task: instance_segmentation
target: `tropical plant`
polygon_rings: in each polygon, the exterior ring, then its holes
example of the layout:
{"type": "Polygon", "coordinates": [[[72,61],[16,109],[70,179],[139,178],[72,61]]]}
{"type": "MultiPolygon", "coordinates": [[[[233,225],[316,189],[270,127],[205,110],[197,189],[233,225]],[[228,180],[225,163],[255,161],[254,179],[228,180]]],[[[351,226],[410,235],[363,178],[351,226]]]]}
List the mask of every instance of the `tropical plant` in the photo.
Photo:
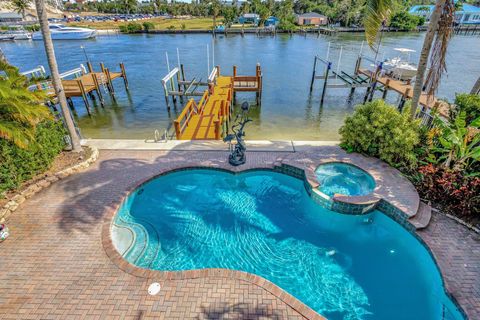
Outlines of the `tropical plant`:
{"type": "Polygon", "coordinates": [[[18,13],[22,14],[22,18],[25,19],[26,17],[26,9],[28,9],[30,5],[31,1],[32,0],[11,0],[11,2],[14,7],[17,11],[18,13]]]}
{"type": "Polygon", "coordinates": [[[379,43],[377,43],[378,34],[383,25],[385,25],[389,20],[393,10],[394,6],[394,0],[366,0],[364,21],[365,33],[367,42],[372,49],[377,52],[379,47],[379,43]]]}
{"type": "Polygon", "coordinates": [[[422,198],[432,201],[436,204],[441,205],[443,209],[450,213],[464,217],[469,217],[480,214],[480,177],[469,176],[462,172],[458,172],[446,169],[442,167],[432,164],[428,164],[423,166],[419,167],[418,171],[421,175],[421,179],[415,183],[416,186],[422,198]]]}
{"type": "Polygon", "coordinates": [[[419,141],[419,124],[415,121],[411,121],[406,113],[401,113],[393,106],[387,104],[382,100],[376,100],[356,107],[354,113],[346,118],[344,124],[339,131],[341,138],[341,146],[349,152],[358,152],[379,158],[391,165],[395,167],[415,167],[417,160],[414,150],[419,141]]]}
{"type": "Polygon", "coordinates": [[[469,169],[477,163],[480,159],[480,117],[475,118],[468,126],[466,120],[466,112],[462,111],[452,122],[446,122],[438,117],[435,120],[436,127],[439,128],[437,139],[438,143],[433,148],[428,160],[433,163],[437,163],[447,169],[451,169],[458,172],[463,171],[469,172],[469,169]]]}
{"type": "Polygon", "coordinates": [[[2,74],[0,77],[0,138],[12,141],[18,147],[25,148],[34,140],[36,127],[41,122],[52,118],[51,114],[47,107],[44,105],[45,97],[44,93],[40,91],[31,92],[28,88],[29,84],[29,80],[19,73],[18,69],[10,65],[4,60],[0,60],[0,71],[2,74]]]}
{"type": "Polygon", "coordinates": [[[70,138],[73,152],[79,152],[83,150],[80,143],[80,139],[76,131],[72,116],[69,108],[67,105],[66,97],[60,77],[56,60],[53,44],[50,33],[48,19],[44,0],[35,0],[35,4],[38,18],[41,28],[42,35],[48,63],[50,67],[51,76],[54,90],[60,104],[63,116],[70,138]]]}
{"type": "Polygon", "coordinates": [[[468,94],[464,93],[462,94],[457,94],[455,100],[455,108],[450,111],[452,111],[450,117],[452,120],[462,111],[466,113],[466,121],[468,126],[475,118],[480,117],[480,96],[475,94],[468,94]]]}

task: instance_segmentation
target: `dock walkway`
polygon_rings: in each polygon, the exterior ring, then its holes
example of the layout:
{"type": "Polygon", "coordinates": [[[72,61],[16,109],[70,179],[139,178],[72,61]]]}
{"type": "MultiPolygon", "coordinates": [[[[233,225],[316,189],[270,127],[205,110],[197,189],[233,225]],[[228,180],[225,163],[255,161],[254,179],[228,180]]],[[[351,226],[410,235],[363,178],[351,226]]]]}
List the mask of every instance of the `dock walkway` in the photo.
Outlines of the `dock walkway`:
{"type": "Polygon", "coordinates": [[[234,66],[233,76],[221,76],[218,67],[215,67],[216,76],[197,104],[193,98],[188,101],[180,114],[174,122],[175,133],[177,140],[218,140],[227,133],[230,120],[233,109],[233,100],[235,92],[257,92],[257,100],[261,93],[262,87],[262,79],[260,66],[257,65],[256,76],[237,76],[235,67],[234,66]]]}

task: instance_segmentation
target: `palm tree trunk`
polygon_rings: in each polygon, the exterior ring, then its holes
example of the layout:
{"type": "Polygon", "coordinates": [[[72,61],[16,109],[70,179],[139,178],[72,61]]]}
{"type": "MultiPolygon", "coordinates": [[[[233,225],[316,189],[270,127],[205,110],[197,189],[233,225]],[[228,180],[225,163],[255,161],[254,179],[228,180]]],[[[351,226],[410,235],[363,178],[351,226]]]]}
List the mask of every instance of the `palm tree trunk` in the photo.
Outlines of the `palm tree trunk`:
{"type": "Polygon", "coordinates": [[[473,94],[480,94],[480,77],[479,77],[473,87],[470,93],[473,94]]]}
{"type": "Polygon", "coordinates": [[[410,116],[412,119],[415,118],[417,108],[418,108],[420,98],[424,84],[424,80],[431,48],[437,30],[440,17],[444,6],[447,0],[437,0],[434,10],[430,18],[430,20],[420,56],[414,87],[412,101],[411,105],[410,116]]]}
{"type": "Polygon", "coordinates": [[[7,62],[6,56],[4,54],[1,48],[0,49],[0,61],[4,61],[7,62]]]}
{"type": "Polygon", "coordinates": [[[67,129],[71,139],[72,151],[77,152],[83,151],[82,150],[79,137],[76,131],[70,111],[67,105],[66,97],[60,77],[54,51],[53,43],[51,37],[47,17],[47,13],[45,9],[45,4],[44,0],[35,0],[37,14],[40,25],[47,58],[52,78],[52,82],[54,87],[55,93],[59,101],[67,129]]]}

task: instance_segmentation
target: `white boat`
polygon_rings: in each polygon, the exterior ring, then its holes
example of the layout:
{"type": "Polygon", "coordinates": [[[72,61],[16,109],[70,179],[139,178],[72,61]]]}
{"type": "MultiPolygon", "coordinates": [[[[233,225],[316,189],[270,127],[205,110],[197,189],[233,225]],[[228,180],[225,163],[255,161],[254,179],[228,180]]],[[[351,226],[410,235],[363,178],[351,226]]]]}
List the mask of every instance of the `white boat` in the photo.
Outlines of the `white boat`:
{"type": "Polygon", "coordinates": [[[417,70],[417,66],[410,62],[410,54],[416,50],[404,48],[394,48],[395,51],[399,52],[399,55],[397,57],[387,60],[383,63],[383,67],[387,74],[393,78],[405,81],[410,80],[416,76],[417,70]]]}
{"type": "MultiPolygon", "coordinates": [[[[96,36],[96,30],[92,29],[75,27],[67,27],[61,24],[50,24],[49,27],[52,39],[55,40],[77,40],[93,38],[96,36]]],[[[43,38],[41,31],[33,33],[32,40],[42,40],[43,38]]]]}
{"type": "Polygon", "coordinates": [[[14,40],[14,36],[9,34],[0,34],[0,41],[12,41],[14,40]]]}
{"type": "Polygon", "coordinates": [[[8,34],[14,36],[14,40],[28,40],[32,39],[32,34],[26,31],[20,30],[16,30],[14,31],[9,31],[8,34]]]}

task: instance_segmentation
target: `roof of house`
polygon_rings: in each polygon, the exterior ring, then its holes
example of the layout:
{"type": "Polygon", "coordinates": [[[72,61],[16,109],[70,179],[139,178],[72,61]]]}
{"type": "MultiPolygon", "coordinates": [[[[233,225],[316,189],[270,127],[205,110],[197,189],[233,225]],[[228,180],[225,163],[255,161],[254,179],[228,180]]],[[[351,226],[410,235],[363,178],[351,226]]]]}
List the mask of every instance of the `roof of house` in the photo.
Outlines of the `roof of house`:
{"type": "Polygon", "coordinates": [[[15,18],[22,19],[22,15],[18,13],[14,12],[0,12],[0,18],[15,18]]]}
{"type": "Polygon", "coordinates": [[[300,14],[299,17],[304,18],[325,18],[326,16],[319,14],[315,12],[307,12],[309,13],[300,14]]]}

